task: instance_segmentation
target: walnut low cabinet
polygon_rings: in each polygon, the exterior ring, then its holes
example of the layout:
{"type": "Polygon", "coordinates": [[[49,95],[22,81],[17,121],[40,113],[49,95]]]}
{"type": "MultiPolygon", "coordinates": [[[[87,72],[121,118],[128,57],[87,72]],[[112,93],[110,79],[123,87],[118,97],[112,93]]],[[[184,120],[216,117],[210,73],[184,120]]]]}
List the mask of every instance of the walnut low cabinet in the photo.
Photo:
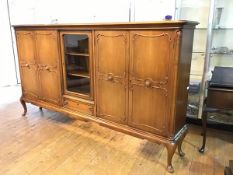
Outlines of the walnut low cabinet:
{"type": "Polygon", "coordinates": [[[177,147],[180,156],[184,155],[181,149],[181,145],[188,130],[185,119],[187,103],[190,67],[192,54],[193,37],[195,26],[199,23],[187,21],[162,21],[148,23],[82,24],[25,25],[15,25],[22,88],[21,102],[23,106],[25,115],[27,111],[26,102],[45,108],[66,114],[71,117],[95,122],[112,129],[154,142],[163,143],[167,149],[167,170],[173,173],[172,158],[177,147]]]}

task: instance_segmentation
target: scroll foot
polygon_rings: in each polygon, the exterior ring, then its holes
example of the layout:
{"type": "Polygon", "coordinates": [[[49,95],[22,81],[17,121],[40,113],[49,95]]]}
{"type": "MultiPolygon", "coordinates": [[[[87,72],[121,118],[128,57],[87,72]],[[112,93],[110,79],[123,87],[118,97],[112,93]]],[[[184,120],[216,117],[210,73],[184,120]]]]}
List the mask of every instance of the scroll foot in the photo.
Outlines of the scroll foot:
{"type": "Polygon", "coordinates": [[[172,165],[168,165],[167,167],[167,171],[170,173],[174,173],[174,169],[172,165]]]}
{"type": "Polygon", "coordinates": [[[24,111],[22,115],[23,116],[25,116],[27,112],[27,107],[25,102],[21,96],[20,101],[23,107],[24,111]]]}
{"type": "Polygon", "coordinates": [[[166,145],[167,151],[167,170],[169,173],[173,173],[174,171],[174,169],[172,165],[172,159],[175,152],[176,148],[177,145],[172,143],[170,143],[166,145]]]}

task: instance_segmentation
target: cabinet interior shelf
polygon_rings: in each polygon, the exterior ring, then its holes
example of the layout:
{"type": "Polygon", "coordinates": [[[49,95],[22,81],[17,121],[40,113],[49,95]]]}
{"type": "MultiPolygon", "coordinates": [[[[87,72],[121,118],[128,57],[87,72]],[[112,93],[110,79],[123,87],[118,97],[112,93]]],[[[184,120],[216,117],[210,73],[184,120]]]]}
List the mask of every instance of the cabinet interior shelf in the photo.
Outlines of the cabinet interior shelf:
{"type": "Polygon", "coordinates": [[[80,77],[90,78],[90,74],[89,76],[88,72],[80,71],[71,71],[67,73],[69,74],[68,75],[80,77]]]}
{"type": "MultiPolygon", "coordinates": [[[[231,52],[224,53],[218,52],[211,52],[208,54],[217,55],[226,55],[233,56],[233,53],[231,52]]],[[[194,51],[191,53],[198,54],[205,54],[205,52],[201,51],[200,52],[196,51],[194,51]]]]}
{"type": "Polygon", "coordinates": [[[67,55],[80,56],[88,57],[90,55],[86,53],[81,53],[73,52],[66,52],[67,55]]]}
{"type": "MultiPolygon", "coordinates": [[[[215,28],[214,26],[213,30],[232,30],[233,28],[231,27],[220,27],[216,28],[218,27],[215,28]]],[[[196,28],[196,30],[206,30],[209,28],[205,27],[198,27],[200,28],[196,28]]]]}
{"type": "Polygon", "coordinates": [[[211,53],[209,54],[216,55],[224,55],[233,56],[233,53],[223,53],[219,52],[221,53],[215,52],[217,53],[211,53]]]}

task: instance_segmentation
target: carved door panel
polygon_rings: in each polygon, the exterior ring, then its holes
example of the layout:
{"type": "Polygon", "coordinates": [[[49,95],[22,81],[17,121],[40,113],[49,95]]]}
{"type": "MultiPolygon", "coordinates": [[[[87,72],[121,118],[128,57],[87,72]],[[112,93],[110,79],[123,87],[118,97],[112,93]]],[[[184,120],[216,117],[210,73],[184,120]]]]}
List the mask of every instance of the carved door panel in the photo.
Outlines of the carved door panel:
{"type": "Polygon", "coordinates": [[[129,119],[128,124],[132,126],[149,132],[158,133],[162,135],[166,135],[167,123],[167,118],[168,92],[169,70],[169,59],[171,55],[172,44],[171,36],[170,38],[171,33],[164,31],[134,31],[130,33],[131,42],[130,40],[130,64],[129,87],[129,119]]]}
{"type": "Polygon", "coordinates": [[[57,104],[61,104],[61,85],[60,74],[59,55],[58,44],[57,31],[36,31],[35,34],[36,41],[37,55],[40,84],[40,97],[42,100],[57,104]]]}
{"type": "Polygon", "coordinates": [[[128,106],[128,70],[129,50],[129,36],[128,32],[124,31],[99,31],[95,33],[96,45],[96,54],[97,58],[96,63],[96,82],[97,88],[96,92],[97,104],[97,116],[116,122],[122,123],[126,123],[127,110],[128,106]]]}
{"type": "Polygon", "coordinates": [[[24,97],[31,99],[35,99],[38,98],[39,90],[39,85],[37,71],[37,67],[35,57],[35,51],[34,36],[34,32],[30,31],[17,31],[16,33],[17,43],[19,62],[20,72],[21,78],[22,92],[24,97]]]}

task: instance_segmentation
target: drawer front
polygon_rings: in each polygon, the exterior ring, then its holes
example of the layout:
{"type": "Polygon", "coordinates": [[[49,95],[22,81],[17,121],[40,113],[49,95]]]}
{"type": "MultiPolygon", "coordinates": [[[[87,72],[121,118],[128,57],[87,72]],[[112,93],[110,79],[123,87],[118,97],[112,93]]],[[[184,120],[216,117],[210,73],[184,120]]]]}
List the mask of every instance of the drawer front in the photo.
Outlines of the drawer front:
{"type": "Polygon", "coordinates": [[[210,87],[208,90],[207,102],[207,107],[222,109],[229,109],[229,110],[233,108],[233,91],[229,90],[211,89],[210,87]]]}
{"type": "Polygon", "coordinates": [[[79,101],[67,99],[65,99],[64,102],[64,107],[68,109],[76,111],[82,113],[86,114],[93,115],[94,109],[94,105],[92,104],[90,104],[79,101]]]}

